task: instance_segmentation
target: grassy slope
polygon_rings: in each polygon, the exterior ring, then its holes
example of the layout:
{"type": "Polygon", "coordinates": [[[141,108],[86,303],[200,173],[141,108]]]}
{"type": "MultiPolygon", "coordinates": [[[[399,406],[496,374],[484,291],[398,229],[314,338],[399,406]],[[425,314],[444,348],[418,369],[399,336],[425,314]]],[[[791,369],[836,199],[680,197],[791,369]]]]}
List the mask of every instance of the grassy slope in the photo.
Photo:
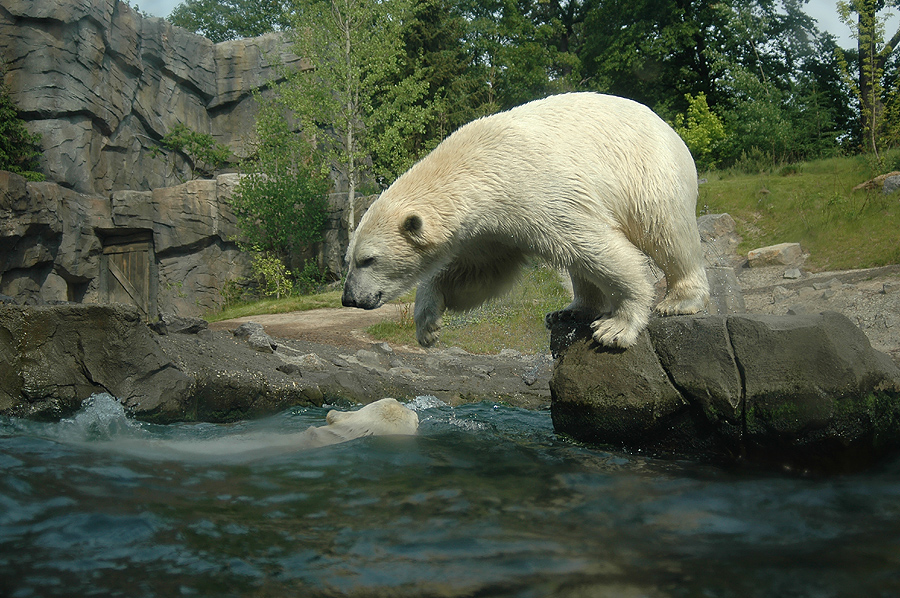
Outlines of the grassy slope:
{"type": "Polygon", "coordinates": [[[900,263],[900,196],[896,194],[885,196],[879,191],[852,191],[853,187],[877,175],[865,157],[827,159],[785,168],[779,173],[749,175],[735,175],[719,172],[707,174],[708,182],[700,186],[698,214],[728,212],[738,223],[738,232],[744,239],[739,251],[743,252],[758,247],[785,242],[799,242],[810,255],[806,267],[813,270],[837,270],[861,268],[900,263]]]}

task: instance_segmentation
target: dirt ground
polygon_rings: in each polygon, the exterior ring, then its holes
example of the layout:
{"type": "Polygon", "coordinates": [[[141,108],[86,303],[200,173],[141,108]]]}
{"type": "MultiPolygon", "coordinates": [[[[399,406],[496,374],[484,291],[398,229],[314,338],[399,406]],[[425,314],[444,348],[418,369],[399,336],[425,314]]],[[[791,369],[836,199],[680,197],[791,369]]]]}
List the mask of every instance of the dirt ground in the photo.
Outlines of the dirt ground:
{"type": "MultiPolygon", "coordinates": [[[[250,316],[211,323],[210,328],[214,330],[232,330],[242,323],[251,321],[262,324],[267,334],[274,338],[301,340],[340,347],[357,349],[369,347],[376,340],[364,332],[369,326],[385,321],[396,321],[402,317],[402,305],[390,304],[371,311],[354,308],[329,308],[279,314],[250,316]]],[[[423,351],[417,347],[404,347],[406,353],[423,351]]]]}

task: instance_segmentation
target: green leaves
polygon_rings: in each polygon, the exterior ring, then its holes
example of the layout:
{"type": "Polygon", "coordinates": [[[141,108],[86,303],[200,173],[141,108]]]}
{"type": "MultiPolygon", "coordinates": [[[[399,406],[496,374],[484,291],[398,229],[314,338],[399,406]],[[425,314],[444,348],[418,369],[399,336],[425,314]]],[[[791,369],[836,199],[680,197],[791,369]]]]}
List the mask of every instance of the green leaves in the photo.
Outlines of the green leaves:
{"type": "Polygon", "coordinates": [[[707,103],[706,95],[702,92],[694,96],[687,94],[688,108],[687,112],[676,116],[673,127],[684,140],[691,152],[696,162],[698,170],[707,170],[715,168],[721,157],[721,148],[727,137],[726,129],[721,119],[711,111],[707,103]]]}
{"type": "Polygon", "coordinates": [[[29,133],[14,104],[9,94],[9,90],[5,82],[5,69],[0,62],[0,170],[5,170],[22,176],[31,181],[44,181],[44,175],[39,172],[38,158],[41,154],[40,145],[41,135],[29,133]]]}
{"type": "Polygon", "coordinates": [[[260,140],[254,160],[244,164],[245,173],[231,201],[246,243],[260,251],[286,256],[299,254],[321,239],[327,212],[326,194],[328,185],[320,163],[315,161],[312,149],[303,137],[294,132],[276,103],[261,100],[261,110],[258,118],[257,133],[260,140]]]}
{"type": "MultiPolygon", "coordinates": [[[[212,176],[227,163],[231,155],[230,149],[216,142],[211,135],[199,133],[190,129],[182,123],[177,123],[160,141],[160,146],[173,152],[179,153],[187,157],[191,164],[191,179],[212,176]]],[[[154,157],[164,153],[158,148],[154,148],[153,153],[154,157]]]]}

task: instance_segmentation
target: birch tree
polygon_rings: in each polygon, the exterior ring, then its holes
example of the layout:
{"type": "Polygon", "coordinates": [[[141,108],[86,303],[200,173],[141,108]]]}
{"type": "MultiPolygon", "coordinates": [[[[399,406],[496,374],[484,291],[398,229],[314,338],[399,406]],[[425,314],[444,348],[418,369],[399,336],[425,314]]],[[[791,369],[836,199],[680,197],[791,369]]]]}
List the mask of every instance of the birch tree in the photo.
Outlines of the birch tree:
{"type": "MultiPolygon", "coordinates": [[[[858,72],[855,79],[851,79],[851,86],[859,101],[860,107],[860,123],[865,149],[879,159],[878,144],[882,128],[883,102],[883,78],[888,60],[900,42],[900,27],[885,43],[885,11],[900,4],[897,0],[842,0],[837,3],[838,11],[843,22],[850,27],[857,41],[858,53],[858,72]]],[[[845,73],[849,75],[849,67],[846,61],[842,60],[845,73]]]]}
{"type": "Polygon", "coordinates": [[[424,95],[427,84],[414,78],[397,85],[395,77],[405,53],[401,34],[404,21],[410,8],[409,0],[300,0],[294,18],[294,52],[310,61],[311,69],[292,74],[281,91],[286,102],[331,166],[345,178],[348,195],[347,215],[349,230],[354,231],[357,221],[355,206],[357,193],[370,164],[369,156],[378,143],[371,132],[386,128],[378,126],[381,121],[398,118],[410,106],[424,95]],[[391,110],[378,109],[388,104],[395,107],[391,110]]]}

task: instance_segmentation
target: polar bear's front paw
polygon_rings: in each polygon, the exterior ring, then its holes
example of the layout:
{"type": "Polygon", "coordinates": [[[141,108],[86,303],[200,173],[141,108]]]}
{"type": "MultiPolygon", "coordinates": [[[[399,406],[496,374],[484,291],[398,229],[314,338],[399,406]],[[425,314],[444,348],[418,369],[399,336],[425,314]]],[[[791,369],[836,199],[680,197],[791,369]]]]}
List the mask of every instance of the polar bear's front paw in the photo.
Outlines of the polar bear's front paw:
{"type": "Polygon", "coordinates": [[[577,319],[577,313],[572,310],[564,309],[562,310],[554,311],[546,314],[544,319],[545,327],[551,329],[556,323],[571,321],[577,319]]]}
{"type": "Polygon", "coordinates": [[[590,326],[594,331],[592,337],[597,343],[609,347],[627,349],[635,344],[642,328],[624,319],[616,316],[608,318],[595,320],[590,326]]]}
{"type": "Polygon", "coordinates": [[[423,347],[431,347],[439,340],[441,327],[441,323],[440,319],[434,322],[424,323],[420,325],[417,325],[416,334],[418,343],[423,347]]]}

